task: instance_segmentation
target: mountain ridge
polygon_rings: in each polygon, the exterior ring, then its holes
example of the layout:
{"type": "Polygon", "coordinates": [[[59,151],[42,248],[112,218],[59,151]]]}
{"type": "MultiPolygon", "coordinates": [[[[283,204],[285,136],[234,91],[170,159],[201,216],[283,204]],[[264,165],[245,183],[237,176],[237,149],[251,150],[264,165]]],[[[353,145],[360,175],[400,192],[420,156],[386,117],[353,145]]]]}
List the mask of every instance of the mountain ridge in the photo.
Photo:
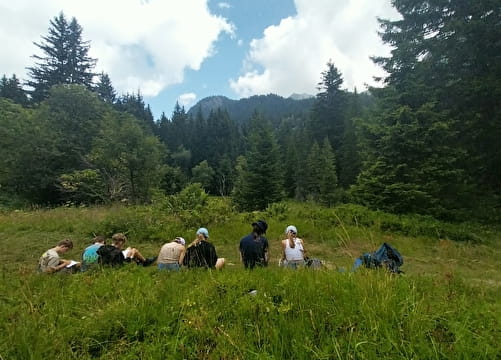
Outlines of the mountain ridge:
{"type": "Polygon", "coordinates": [[[255,112],[259,113],[273,121],[275,121],[290,115],[304,114],[310,111],[316,97],[305,94],[293,94],[288,99],[271,93],[267,95],[255,95],[250,97],[237,100],[229,99],[228,97],[219,95],[211,96],[202,99],[189,109],[187,113],[195,118],[200,111],[205,119],[208,117],[211,111],[215,111],[218,109],[223,109],[227,111],[230,117],[239,123],[247,121],[255,112]]]}

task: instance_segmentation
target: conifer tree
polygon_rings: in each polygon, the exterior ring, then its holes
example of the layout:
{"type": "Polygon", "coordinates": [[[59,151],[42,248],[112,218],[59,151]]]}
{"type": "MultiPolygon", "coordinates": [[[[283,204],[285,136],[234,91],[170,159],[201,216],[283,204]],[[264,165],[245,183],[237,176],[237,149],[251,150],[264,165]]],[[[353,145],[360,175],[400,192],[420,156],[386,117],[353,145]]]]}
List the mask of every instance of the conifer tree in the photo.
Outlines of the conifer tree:
{"type": "Polygon", "coordinates": [[[26,93],[22,87],[18,78],[13,74],[11,78],[7,78],[4,74],[0,80],[0,97],[6,98],[11,100],[16,103],[24,106],[28,104],[28,99],[26,93]]]}
{"type": "Polygon", "coordinates": [[[318,85],[319,94],[317,94],[308,128],[313,140],[320,143],[327,136],[330,140],[336,154],[340,148],[344,130],[344,114],[346,99],[345,91],[341,89],[343,81],[342,77],[340,73],[333,63],[330,60],[327,65],[327,69],[321,73],[321,80],[318,85]]]}
{"type": "Polygon", "coordinates": [[[501,62],[501,34],[499,5],[496,1],[483,0],[474,2],[452,1],[396,0],[392,3],[401,16],[398,20],[381,20],[383,41],[393,47],[391,56],[374,58],[389,75],[384,81],[387,88],[373,91],[379,100],[380,114],[375,117],[380,123],[369,122],[366,126],[369,158],[359,179],[358,190],[367,189],[367,194],[360,193],[367,203],[390,210],[432,213],[444,216],[447,211],[452,213],[465,206],[464,201],[468,196],[464,191],[474,182],[477,196],[482,193],[487,202],[499,198],[501,186],[501,156],[499,142],[501,135],[501,113],[499,105],[501,62]],[[454,195],[447,189],[454,189],[454,195]]]}
{"type": "Polygon", "coordinates": [[[336,202],[337,198],[338,184],[338,180],[336,166],[336,161],[335,156],[329,141],[326,137],[323,144],[321,151],[321,165],[319,181],[319,188],[320,192],[319,201],[326,205],[332,205],[336,202]]]}
{"type": "Polygon", "coordinates": [[[233,195],[233,200],[242,210],[262,210],[266,208],[268,204],[279,201],[284,197],[283,180],[282,167],[281,169],[279,148],[271,130],[269,123],[259,115],[255,114],[251,120],[249,128],[249,149],[246,154],[245,161],[241,160],[239,164],[238,173],[238,178],[233,195]]]}
{"type": "Polygon", "coordinates": [[[320,186],[319,182],[321,177],[322,157],[321,150],[319,144],[315,141],[312,146],[308,155],[307,165],[306,182],[306,190],[307,198],[314,200],[318,200],[320,193],[320,186]]]}
{"type": "Polygon", "coordinates": [[[112,83],[107,73],[102,72],[99,76],[99,80],[95,90],[101,100],[109,104],[114,104],[117,98],[115,89],[113,88],[112,83]]]}
{"type": "Polygon", "coordinates": [[[151,134],[156,134],[157,132],[156,125],[154,121],[153,115],[149,105],[146,105],[143,97],[139,90],[138,90],[137,94],[132,93],[127,93],[123,95],[117,100],[115,104],[115,108],[120,111],[126,112],[132,115],[137,119],[138,119],[144,130],[151,134]]]}
{"type": "Polygon", "coordinates": [[[35,65],[27,68],[31,80],[27,81],[27,85],[33,88],[31,92],[31,97],[34,102],[39,102],[47,97],[49,89],[56,84],[75,84],[82,85],[90,89],[92,88],[92,80],[95,75],[92,71],[95,66],[96,60],[90,57],[88,54],[90,47],[89,42],[82,39],[82,29],[75,18],[68,23],[62,11],[59,15],[50,21],[49,32],[47,36],[42,36],[42,42],[38,43],[34,43],[44,54],[43,56],[37,55],[31,56],[37,61],[35,65]]]}

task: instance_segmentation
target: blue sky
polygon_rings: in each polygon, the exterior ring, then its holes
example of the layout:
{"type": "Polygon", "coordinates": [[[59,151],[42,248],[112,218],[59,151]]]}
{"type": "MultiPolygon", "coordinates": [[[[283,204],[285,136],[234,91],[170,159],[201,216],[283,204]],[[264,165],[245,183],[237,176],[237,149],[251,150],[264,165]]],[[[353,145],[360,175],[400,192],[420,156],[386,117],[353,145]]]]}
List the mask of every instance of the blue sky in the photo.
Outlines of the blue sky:
{"type": "Polygon", "coordinates": [[[376,17],[397,18],[389,0],[101,0],[0,0],[0,40],[4,54],[0,58],[0,74],[15,75],[26,80],[26,67],[34,64],[31,55],[41,53],[33,44],[46,35],[50,20],[63,11],[68,18],[75,17],[83,28],[83,39],[91,41],[91,56],[98,59],[96,70],[108,73],[119,94],[140,91],[158,119],[163,111],[169,118],[177,100],[187,109],[205,96],[222,95],[235,99],[253,95],[273,93],[286,97],[294,93],[315,94],[320,75],[329,60],[333,61],[343,75],[345,89],[363,91],[367,84],[374,85],[372,78],[383,74],[370,60],[368,56],[389,54],[390,49],[382,44],[378,36],[376,17]]]}

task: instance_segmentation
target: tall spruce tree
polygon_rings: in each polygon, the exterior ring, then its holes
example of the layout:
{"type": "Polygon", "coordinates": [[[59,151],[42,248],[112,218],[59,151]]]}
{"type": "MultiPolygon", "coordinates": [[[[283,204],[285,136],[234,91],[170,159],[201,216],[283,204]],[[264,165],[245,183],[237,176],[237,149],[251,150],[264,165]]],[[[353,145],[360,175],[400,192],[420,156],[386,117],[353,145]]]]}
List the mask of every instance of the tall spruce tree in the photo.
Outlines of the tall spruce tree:
{"type": "Polygon", "coordinates": [[[447,138],[448,143],[444,143],[445,139],[436,137],[434,147],[448,146],[456,149],[456,154],[464,154],[463,158],[451,163],[465,176],[458,181],[467,182],[473,179],[477,192],[490,201],[500,195],[501,183],[501,149],[498,144],[501,137],[501,109],[499,102],[501,87],[499,80],[501,73],[501,13],[498,2],[490,0],[469,1],[454,1],[396,0],[392,3],[401,15],[399,21],[381,20],[383,41],[394,47],[391,56],[374,59],[390,74],[384,82],[396,90],[379,92],[386,104],[393,102],[394,112],[400,112],[400,106],[416,112],[425,107],[431,109],[437,113],[431,118],[440,119],[456,136],[447,138]]]}
{"type": "Polygon", "coordinates": [[[82,39],[82,28],[74,17],[69,23],[62,12],[58,16],[51,20],[47,36],[42,36],[42,42],[34,44],[42,51],[44,55],[33,55],[32,57],[36,60],[36,64],[32,67],[28,67],[28,74],[31,79],[27,81],[27,85],[33,88],[31,92],[31,97],[34,102],[39,102],[47,97],[51,87],[57,84],[75,84],[82,85],[90,89],[92,88],[92,80],[95,75],[92,71],[95,66],[96,59],[91,58],[88,54],[90,47],[89,42],[82,39]]]}
{"type": "Polygon", "coordinates": [[[343,81],[342,77],[339,71],[330,60],[327,64],[327,69],[321,73],[321,80],[318,85],[319,94],[317,94],[308,128],[313,140],[319,143],[327,136],[331,142],[334,150],[337,154],[341,146],[344,129],[344,113],[346,98],[346,93],[341,88],[343,81]]]}
{"type": "Polygon", "coordinates": [[[284,198],[283,177],[279,147],[273,135],[270,124],[260,115],[254,114],[250,122],[249,131],[249,149],[245,156],[245,160],[241,160],[237,164],[238,175],[233,194],[233,200],[239,208],[250,211],[255,210],[263,210],[271,203],[279,201],[284,198]]]}

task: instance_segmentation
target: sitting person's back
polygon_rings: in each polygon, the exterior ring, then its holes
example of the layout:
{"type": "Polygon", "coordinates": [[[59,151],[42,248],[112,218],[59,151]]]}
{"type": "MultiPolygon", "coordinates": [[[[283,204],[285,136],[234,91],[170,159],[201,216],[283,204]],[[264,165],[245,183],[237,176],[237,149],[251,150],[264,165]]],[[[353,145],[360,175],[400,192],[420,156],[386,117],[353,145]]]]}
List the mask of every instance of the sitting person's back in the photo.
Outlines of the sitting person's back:
{"type": "Polygon", "coordinates": [[[209,242],[207,240],[209,236],[207,228],[200,228],[197,232],[197,237],[187,249],[183,261],[183,265],[191,268],[196,267],[221,269],[225,263],[225,258],[218,258],[216,252],[215,247],[209,242]]]}
{"type": "Polygon", "coordinates": [[[179,270],[184,258],[186,250],[185,247],[185,242],[184,238],[180,237],[176,237],[173,241],[165,244],[162,247],[157,258],[157,263],[158,269],[163,270],[179,270]]]}
{"type": "Polygon", "coordinates": [[[99,259],[98,249],[104,245],[105,245],[105,236],[97,236],[93,239],[95,243],[89,246],[83,251],[82,256],[82,263],[81,270],[84,271],[88,270],[91,267],[97,264],[99,259]]]}
{"type": "Polygon", "coordinates": [[[103,245],[96,251],[99,256],[99,263],[103,265],[108,265],[115,266],[125,264],[123,263],[133,261],[144,266],[152,265],[156,259],[156,257],[146,259],[137,249],[129,247],[122,251],[127,240],[127,237],[122,233],[117,233],[112,236],[112,245],[103,245]]]}

